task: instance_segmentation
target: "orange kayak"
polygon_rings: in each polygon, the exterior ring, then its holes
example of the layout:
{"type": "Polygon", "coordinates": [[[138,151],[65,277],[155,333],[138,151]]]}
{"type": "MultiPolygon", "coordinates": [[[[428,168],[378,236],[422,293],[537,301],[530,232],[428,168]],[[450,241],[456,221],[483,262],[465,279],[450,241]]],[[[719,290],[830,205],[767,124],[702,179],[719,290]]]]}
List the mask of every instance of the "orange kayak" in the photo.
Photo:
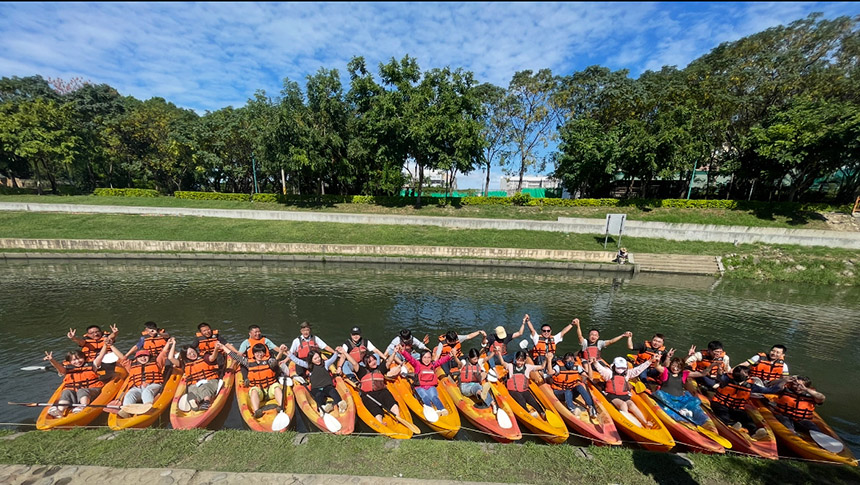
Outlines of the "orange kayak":
{"type": "MultiPolygon", "coordinates": [[[[413,435],[413,431],[408,427],[400,422],[393,416],[387,413],[383,412],[382,416],[383,422],[378,421],[375,416],[370,413],[361,398],[359,391],[351,385],[347,384],[347,387],[352,397],[358,417],[374,431],[382,435],[395,439],[410,439],[413,435]]],[[[412,419],[408,407],[399,395],[393,393],[393,396],[397,402],[401,418],[408,422],[412,423],[412,419]]]]}
{"type": "MultiPolygon", "coordinates": [[[[104,407],[85,407],[80,411],[75,413],[68,409],[63,417],[55,418],[47,413],[51,406],[45,406],[36,421],[37,430],[49,430],[55,428],[62,428],[88,425],[101,415],[104,407]]],[[[127,373],[123,367],[117,366],[113,374],[103,387],[101,393],[90,403],[95,406],[104,406],[109,404],[114,398],[124,383],[127,373]]],[[[55,403],[60,400],[64,387],[62,382],[48,402],[55,403]]]]}
{"type": "Polygon", "coordinates": [[[710,400],[698,391],[697,395],[702,402],[702,407],[706,414],[713,420],[720,435],[729,440],[732,445],[732,450],[737,452],[755,455],[770,459],[778,459],[777,441],[773,431],[760,413],[752,403],[747,402],[744,409],[756,425],[763,427],[767,430],[767,436],[761,439],[755,440],[751,438],[749,434],[735,429],[727,425],[714,415],[710,405],[710,400]]]}
{"type": "Polygon", "coordinates": [[[208,427],[221,428],[232,403],[231,394],[234,388],[238,366],[232,359],[228,357],[225,371],[221,381],[220,389],[211,402],[209,409],[203,410],[183,412],[178,407],[179,401],[186,392],[186,385],[184,376],[180,381],[170,406],[170,416],[171,426],[175,429],[191,429],[208,427]]]}
{"type": "MultiPolygon", "coordinates": [[[[273,398],[260,402],[260,408],[268,408],[259,419],[255,418],[253,413],[250,410],[250,404],[249,389],[240,370],[236,375],[236,396],[241,416],[250,429],[254,431],[271,432],[274,419],[281,411],[281,407],[277,406],[277,401],[273,398]]],[[[292,423],[295,413],[295,397],[291,386],[284,385],[283,388],[284,411],[292,423]]],[[[284,432],[286,428],[279,431],[284,432]]]]}
{"type": "MultiPolygon", "coordinates": [[[[541,392],[535,393],[535,397],[539,404],[543,407],[546,414],[546,420],[534,416],[515,401],[503,382],[500,380],[492,384],[492,388],[496,402],[500,408],[511,409],[518,420],[543,440],[555,444],[563,443],[569,436],[567,426],[552,405],[541,392]]],[[[502,366],[496,366],[496,374],[501,377],[506,372],[502,366]]]]}
{"type": "MultiPolygon", "coordinates": [[[[407,377],[399,376],[386,384],[393,395],[398,396],[405,402],[412,414],[418,417],[422,420],[432,429],[447,439],[452,439],[459,431],[461,424],[457,408],[454,402],[440,384],[436,385],[437,392],[441,401],[448,413],[444,416],[439,415],[437,420],[433,422],[424,417],[424,406],[417,397],[411,383],[407,377]]],[[[411,371],[412,367],[408,364],[403,364],[411,371]]]]}
{"type": "Polygon", "coordinates": [[[335,418],[340,424],[340,429],[334,433],[326,426],[324,416],[320,414],[316,402],[311,395],[307,385],[302,385],[294,382],[293,391],[296,403],[308,419],[321,431],[339,435],[346,435],[350,434],[354,431],[355,421],[355,403],[347,385],[340,376],[333,377],[335,388],[342,399],[347,402],[347,408],[342,414],[337,406],[334,406],[332,412],[328,414],[335,418]]]}
{"type": "MultiPolygon", "coordinates": [[[[640,409],[647,408],[663,423],[677,443],[683,444],[693,451],[703,453],[726,453],[725,447],[698,431],[694,424],[684,421],[678,421],[674,419],[647,393],[632,392],[632,400],[640,409]]],[[[701,427],[715,434],[718,434],[717,426],[710,417],[701,427]]]]}
{"type": "Polygon", "coordinates": [[[473,424],[496,441],[504,443],[516,441],[523,437],[512,410],[507,405],[499,407],[499,412],[505,412],[510,419],[511,425],[507,430],[501,426],[491,408],[478,408],[475,401],[468,397],[463,396],[458,386],[451,377],[443,375],[440,379],[440,386],[448,396],[456,405],[460,412],[473,424]]]}
{"type": "MultiPolygon", "coordinates": [[[[130,428],[146,428],[154,424],[169,407],[175,394],[182,376],[182,372],[170,365],[169,370],[170,374],[166,377],[161,392],[152,403],[152,409],[142,414],[134,415],[124,418],[115,413],[108,414],[108,424],[111,429],[118,430],[130,428]]],[[[122,388],[117,395],[117,399],[121,400],[131,386],[131,379],[127,378],[124,383],[122,388]]]]}
{"type": "Polygon", "coordinates": [[[643,423],[639,423],[632,414],[620,412],[606,397],[601,390],[596,387],[593,381],[588,381],[588,387],[597,405],[598,401],[608,412],[616,425],[617,429],[637,442],[643,448],[654,451],[667,451],[675,447],[675,442],[667,428],[657,417],[649,407],[637,405],[645,417],[654,424],[650,427],[646,427],[643,423]]]}
{"type": "Polygon", "coordinates": [[[603,404],[593,398],[598,414],[593,420],[589,417],[587,407],[580,396],[573,402],[582,413],[576,414],[568,409],[565,404],[557,398],[550,384],[544,383],[539,385],[533,383],[532,391],[537,394],[539,392],[547,402],[551,403],[553,407],[571,430],[582,435],[597,446],[608,445],[621,445],[622,443],[619,433],[611,417],[603,404]]]}

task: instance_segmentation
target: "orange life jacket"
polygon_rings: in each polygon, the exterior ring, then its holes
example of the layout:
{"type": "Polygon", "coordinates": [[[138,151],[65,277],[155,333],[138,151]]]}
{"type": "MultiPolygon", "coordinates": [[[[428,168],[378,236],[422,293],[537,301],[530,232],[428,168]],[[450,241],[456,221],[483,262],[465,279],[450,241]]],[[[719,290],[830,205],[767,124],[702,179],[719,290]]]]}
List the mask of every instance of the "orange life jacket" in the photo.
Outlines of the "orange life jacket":
{"type": "Polygon", "coordinates": [[[312,335],[311,335],[308,341],[300,337],[299,340],[299,346],[296,352],[296,356],[301,359],[306,360],[312,349],[313,350],[320,350],[316,342],[316,338],[312,335]]]}
{"type": "Polygon", "coordinates": [[[548,353],[555,353],[556,349],[556,345],[554,341],[554,337],[539,337],[537,342],[531,351],[531,355],[532,359],[536,359],[544,356],[548,353]]]}
{"type": "Polygon", "coordinates": [[[693,370],[701,372],[710,377],[717,377],[721,369],[724,374],[727,371],[724,359],[724,356],[718,360],[715,360],[711,352],[707,350],[701,350],[702,360],[695,362],[693,370]]]}
{"type": "Polygon", "coordinates": [[[148,384],[162,384],[164,381],[162,371],[159,367],[156,362],[148,362],[145,364],[134,362],[131,366],[129,377],[131,380],[131,387],[141,387],[145,381],[148,384]]]}
{"type": "Polygon", "coordinates": [[[462,355],[461,350],[461,343],[458,338],[458,341],[453,346],[448,343],[445,335],[441,335],[438,339],[443,346],[441,356],[448,355],[453,349],[455,352],[455,356],[458,357],[462,355]]]}
{"type": "Polygon", "coordinates": [[[749,377],[756,377],[766,382],[780,378],[782,376],[784,368],[784,360],[776,360],[774,361],[768,360],[768,355],[764,353],[758,353],[759,361],[754,365],[749,367],[749,377]]]}
{"type": "MultiPolygon", "coordinates": [[[[159,329],[159,335],[152,337],[145,337],[142,350],[147,350],[152,357],[159,355],[167,343],[167,339],[161,336],[160,333],[164,332],[164,329],[159,329]]],[[[141,334],[145,336],[149,335],[149,331],[145,331],[141,334]]]]}
{"type": "Polygon", "coordinates": [[[94,371],[91,363],[76,367],[67,362],[64,362],[66,372],[64,376],[63,384],[65,389],[77,390],[87,388],[92,388],[103,387],[104,383],[99,378],[98,373],[94,371]]]}
{"type": "Polygon", "coordinates": [[[519,370],[514,365],[513,372],[508,377],[506,384],[507,389],[511,391],[524,392],[528,389],[528,378],[525,373],[525,367],[519,370]]]}
{"type": "MultiPolygon", "coordinates": [[[[665,350],[665,346],[661,346],[658,350],[653,348],[650,341],[646,341],[644,344],[645,349],[639,353],[638,353],[635,361],[634,366],[637,366],[649,360],[656,354],[662,355],[665,350]]],[[[652,363],[650,367],[655,367],[657,363],[652,363]]]]}
{"type": "Polygon", "coordinates": [[[382,390],[386,387],[385,378],[382,372],[377,368],[364,374],[360,380],[361,390],[365,392],[370,392],[382,390]]]}
{"type": "Polygon", "coordinates": [[[103,347],[105,340],[105,335],[97,339],[93,339],[89,337],[84,337],[84,343],[81,347],[82,351],[85,355],[86,362],[90,362],[94,361],[103,347]]]}
{"type": "Polygon", "coordinates": [[[460,371],[460,383],[481,383],[480,374],[480,370],[477,364],[472,364],[467,362],[467,363],[460,371]]]}
{"type": "Polygon", "coordinates": [[[619,396],[628,395],[630,394],[630,386],[625,374],[618,374],[613,371],[613,375],[611,379],[606,382],[605,389],[605,393],[619,396]]]}
{"type": "Polygon", "coordinates": [[[419,387],[434,387],[438,382],[436,375],[435,370],[428,366],[421,366],[421,370],[417,374],[419,387]]]}
{"type": "Polygon", "coordinates": [[[809,420],[814,417],[815,401],[811,396],[804,394],[799,394],[786,389],[780,392],[776,401],[776,407],[777,411],[787,416],[796,421],[805,420],[809,420]]]}
{"type": "Polygon", "coordinates": [[[262,389],[266,389],[277,381],[277,374],[270,368],[268,361],[261,362],[255,361],[249,361],[247,366],[248,374],[248,387],[259,387],[262,389]]]}
{"type": "Polygon", "coordinates": [[[345,344],[349,350],[348,352],[357,362],[361,362],[365,354],[368,350],[368,342],[366,338],[361,338],[357,345],[351,338],[346,340],[345,344]]]}
{"type": "Polygon", "coordinates": [[[262,336],[258,339],[248,338],[248,348],[246,352],[246,356],[248,359],[250,361],[254,359],[253,351],[253,347],[257,344],[263,344],[266,348],[266,352],[264,358],[268,358],[272,356],[270,350],[266,344],[266,336],[262,336]]]}
{"type": "Polygon", "coordinates": [[[743,409],[750,396],[751,392],[752,381],[748,380],[739,384],[732,381],[728,384],[724,384],[719,387],[713,397],[712,401],[723,405],[730,409],[739,410],[743,409]]]}
{"type": "Polygon", "coordinates": [[[218,368],[219,370],[218,363],[210,363],[202,356],[194,361],[186,363],[184,367],[184,373],[186,380],[186,385],[191,385],[202,379],[210,380],[219,378],[218,368]]]}
{"type": "Polygon", "coordinates": [[[585,350],[580,350],[579,355],[583,360],[588,361],[593,358],[600,360],[600,350],[595,342],[593,346],[589,341],[585,350]]]}
{"type": "Polygon", "coordinates": [[[219,343],[218,336],[218,330],[212,330],[212,337],[205,337],[199,332],[196,333],[196,337],[198,337],[197,349],[199,354],[205,353],[209,353],[215,350],[216,343],[219,343]]]}
{"type": "MultiPolygon", "coordinates": [[[[565,367],[563,360],[557,360],[556,364],[559,368],[559,372],[553,375],[550,384],[553,389],[560,390],[568,390],[572,389],[581,382],[581,375],[577,369],[569,370],[565,367]]],[[[575,363],[577,365],[581,365],[581,360],[577,359],[575,363]]]]}

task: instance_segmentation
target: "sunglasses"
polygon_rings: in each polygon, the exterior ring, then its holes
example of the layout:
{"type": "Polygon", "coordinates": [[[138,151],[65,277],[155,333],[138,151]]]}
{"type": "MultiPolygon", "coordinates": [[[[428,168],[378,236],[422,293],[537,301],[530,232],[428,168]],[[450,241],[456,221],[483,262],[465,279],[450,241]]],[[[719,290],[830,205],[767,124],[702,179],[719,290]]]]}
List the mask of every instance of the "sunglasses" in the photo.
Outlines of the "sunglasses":
{"type": "Polygon", "coordinates": [[[542,329],[542,332],[545,333],[550,333],[551,331],[551,329],[542,329]]]}

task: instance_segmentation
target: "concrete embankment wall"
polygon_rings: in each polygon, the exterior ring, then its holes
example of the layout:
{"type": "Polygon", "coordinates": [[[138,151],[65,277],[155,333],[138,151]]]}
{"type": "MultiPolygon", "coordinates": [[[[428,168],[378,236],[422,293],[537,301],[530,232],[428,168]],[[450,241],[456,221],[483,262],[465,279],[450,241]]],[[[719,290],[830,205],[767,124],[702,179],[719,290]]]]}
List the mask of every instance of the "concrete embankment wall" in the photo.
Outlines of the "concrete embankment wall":
{"type": "MultiPolygon", "coordinates": [[[[558,221],[544,221],[389,215],[285,211],[204,209],[184,208],[106,206],[63,204],[18,203],[0,202],[0,210],[13,211],[81,213],[169,215],[249,219],[387,225],[415,225],[470,229],[521,230],[592,234],[603,234],[605,230],[605,220],[597,219],[560,217],[558,221]]],[[[637,221],[626,221],[624,236],[691,241],[785,244],[860,249],[860,233],[802,229],[687,224],[637,221]]]]}

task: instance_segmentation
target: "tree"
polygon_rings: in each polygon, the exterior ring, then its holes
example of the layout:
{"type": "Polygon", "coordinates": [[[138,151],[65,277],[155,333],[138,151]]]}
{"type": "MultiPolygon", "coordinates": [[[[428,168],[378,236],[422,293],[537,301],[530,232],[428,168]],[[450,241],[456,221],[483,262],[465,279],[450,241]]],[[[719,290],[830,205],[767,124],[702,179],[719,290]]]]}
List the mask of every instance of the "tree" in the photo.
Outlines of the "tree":
{"type": "Polygon", "coordinates": [[[559,107],[555,97],[559,83],[549,69],[543,69],[534,74],[529,70],[517,72],[513,77],[508,88],[508,101],[511,108],[511,136],[519,157],[515,170],[519,177],[517,191],[521,190],[523,177],[528,168],[536,165],[538,161],[536,152],[539,147],[546,148],[549,142],[555,137],[557,120],[555,110],[559,107]]]}
{"type": "Polygon", "coordinates": [[[483,155],[483,162],[486,167],[486,178],[483,193],[487,196],[489,189],[491,168],[494,162],[501,166],[505,165],[511,154],[510,145],[512,140],[511,133],[511,124],[510,107],[507,101],[505,89],[488,83],[484,83],[476,87],[476,94],[481,101],[482,107],[482,121],[483,125],[482,134],[485,143],[483,155]]]}

